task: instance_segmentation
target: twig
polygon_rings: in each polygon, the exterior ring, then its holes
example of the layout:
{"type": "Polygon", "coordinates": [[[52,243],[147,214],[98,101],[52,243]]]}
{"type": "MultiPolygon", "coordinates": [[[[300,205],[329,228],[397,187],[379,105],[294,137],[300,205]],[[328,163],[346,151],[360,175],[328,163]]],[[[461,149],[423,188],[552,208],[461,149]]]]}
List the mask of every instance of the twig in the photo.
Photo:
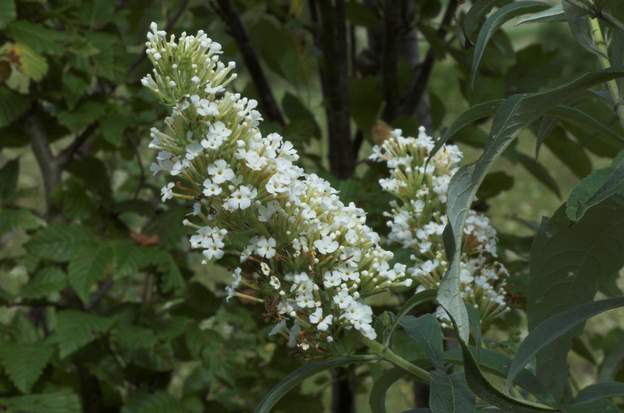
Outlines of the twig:
{"type": "Polygon", "coordinates": [[[330,0],[324,0],[318,3],[320,14],[320,44],[322,48],[321,74],[326,115],[328,124],[330,169],[333,175],[339,179],[347,179],[353,175],[355,163],[351,138],[350,116],[347,85],[348,67],[348,54],[345,0],[336,0],[334,6],[330,0]]]}
{"type": "Polygon", "coordinates": [[[57,160],[61,168],[71,161],[76,154],[81,150],[83,145],[84,145],[93,133],[97,130],[98,124],[97,122],[90,124],[82,133],[79,134],[74,140],[71,144],[62,151],[61,151],[57,157],[57,160]]]}
{"type": "Polygon", "coordinates": [[[259,95],[259,102],[264,114],[268,120],[279,123],[281,125],[285,125],[285,120],[275,99],[268,81],[257,55],[251,44],[245,28],[236,10],[234,9],[230,0],[216,0],[216,10],[229,29],[229,33],[235,41],[241,53],[246,66],[255,85],[259,95]]]}
{"type": "Polygon", "coordinates": [[[383,0],[383,4],[384,12],[383,16],[384,24],[384,36],[382,66],[382,81],[385,104],[383,118],[386,121],[391,121],[396,117],[399,104],[398,75],[398,63],[400,48],[400,40],[401,34],[399,29],[401,21],[401,8],[397,7],[396,0],[383,0]]]}
{"type": "MultiPolygon", "coordinates": [[[[402,108],[402,113],[409,116],[415,113],[426,90],[428,82],[433,66],[435,58],[435,53],[434,48],[430,46],[424,61],[412,86],[403,101],[402,108]]],[[[438,29],[437,34],[440,39],[444,39],[448,32],[448,28],[454,16],[458,4],[458,0],[450,0],[447,7],[442,20],[438,29]]]]}

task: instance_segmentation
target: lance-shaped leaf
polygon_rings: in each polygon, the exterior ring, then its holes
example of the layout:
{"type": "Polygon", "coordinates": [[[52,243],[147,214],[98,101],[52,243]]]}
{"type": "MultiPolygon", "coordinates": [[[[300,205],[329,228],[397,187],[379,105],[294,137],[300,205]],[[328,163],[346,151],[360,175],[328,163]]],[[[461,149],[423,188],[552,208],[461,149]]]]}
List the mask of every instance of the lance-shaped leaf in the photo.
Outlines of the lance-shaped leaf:
{"type": "Polygon", "coordinates": [[[369,396],[369,403],[372,413],[386,413],[386,395],[389,388],[402,377],[406,374],[404,370],[397,368],[393,368],[383,372],[383,373],[374,383],[369,396]]]}
{"type": "Polygon", "coordinates": [[[349,357],[342,357],[331,360],[314,362],[309,363],[294,371],[287,376],[275,386],[270,391],[261,402],[256,409],[255,413],[269,413],[279,400],[283,398],[286,394],[303,382],[306,379],[322,371],[333,368],[340,367],[362,361],[363,357],[351,356],[349,357]]]}
{"type": "Polygon", "coordinates": [[[528,125],[552,108],[569,101],[584,93],[586,89],[606,81],[624,76],[624,71],[607,70],[584,75],[573,81],[552,90],[536,93],[514,95],[508,98],[499,106],[494,117],[492,127],[483,154],[475,163],[461,167],[451,180],[449,186],[447,212],[449,222],[444,232],[445,249],[450,264],[438,291],[438,302],[450,315],[458,329],[461,338],[467,342],[469,331],[468,315],[461,296],[459,278],[461,246],[464,222],[467,214],[478,188],[492,164],[498,157],[512,142],[520,130],[528,125]]]}
{"type": "Polygon", "coordinates": [[[606,382],[604,383],[599,383],[586,387],[579,392],[574,401],[575,403],[583,403],[590,402],[607,398],[622,397],[624,396],[624,383],[618,382],[606,382]]]}
{"type": "Polygon", "coordinates": [[[510,386],[517,375],[528,362],[542,349],[580,325],[590,318],[605,312],[611,310],[624,306],[624,298],[621,297],[594,302],[586,303],[558,314],[542,322],[534,329],[529,334],[521,344],[509,370],[507,381],[507,385],[510,386]]]}
{"type": "Polygon", "coordinates": [[[549,4],[539,1],[526,0],[513,2],[499,9],[487,18],[479,33],[475,47],[471,71],[471,85],[473,85],[477,75],[479,65],[483,56],[486,47],[493,34],[506,22],[514,18],[524,14],[539,12],[549,8],[549,4]]]}
{"type": "Polygon", "coordinates": [[[436,371],[432,373],[432,380],[430,386],[430,392],[429,403],[432,413],[469,413],[474,412],[475,406],[475,398],[468,387],[461,373],[451,375],[441,371],[436,371]]]}
{"type": "Polygon", "coordinates": [[[537,23],[550,22],[557,21],[555,22],[566,21],[565,16],[562,4],[556,4],[548,9],[535,13],[529,15],[521,18],[517,20],[517,25],[528,23],[537,23]]]}

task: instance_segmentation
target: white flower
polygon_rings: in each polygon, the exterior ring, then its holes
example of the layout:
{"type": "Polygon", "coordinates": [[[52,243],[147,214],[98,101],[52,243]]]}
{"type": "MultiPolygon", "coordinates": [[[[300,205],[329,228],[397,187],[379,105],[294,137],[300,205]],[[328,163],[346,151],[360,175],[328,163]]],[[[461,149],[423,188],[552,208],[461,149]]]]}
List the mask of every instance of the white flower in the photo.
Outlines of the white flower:
{"type": "Polygon", "coordinates": [[[279,279],[275,276],[271,276],[270,279],[269,283],[273,289],[274,288],[275,290],[279,290],[280,286],[281,288],[281,283],[279,279]]]}
{"type": "Polygon", "coordinates": [[[235,176],[233,170],[229,168],[227,163],[224,159],[219,159],[212,163],[207,169],[209,174],[212,178],[213,182],[220,184],[229,181],[233,180],[235,176]]]}
{"type": "Polygon", "coordinates": [[[171,182],[161,188],[161,198],[162,202],[164,202],[168,200],[173,198],[173,188],[175,184],[171,182]]]}
{"type": "Polygon", "coordinates": [[[332,324],[333,320],[333,315],[329,314],[331,315],[326,316],[317,326],[317,329],[322,332],[327,331],[332,324]]]}
{"type": "Polygon", "coordinates": [[[218,121],[210,125],[208,132],[206,136],[201,142],[201,146],[207,149],[215,150],[219,148],[223,143],[231,134],[231,130],[227,128],[223,122],[218,121]]]}
{"type": "Polygon", "coordinates": [[[318,324],[321,320],[323,316],[323,311],[321,307],[319,307],[311,314],[310,314],[308,320],[309,318],[310,323],[314,324],[318,324]]]}
{"type": "Polygon", "coordinates": [[[255,243],[255,250],[258,255],[265,258],[269,259],[274,257],[276,252],[276,239],[272,238],[259,237],[255,243]]]}
{"type": "Polygon", "coordinates": [[[257,196],[257,190],[249,186],[241,185],[231,194],[230,198],[227,199],[224,204],[224,208],[231,211],[232,210],[239,209],[243,210],[249,208],[252,202],[257,196]]]}
{"type": "Polygon", "coordinates": [[[201,98],[197,95],[193,95],[191,98],[191,102],[195,107],[198,114],[202,116],[216,116],[219,114],[217,106],[215,102],[205,99],[201,98]]]}
{"type": "Polygon", "coordinates": [[[320,239],[315,241],[314,244],[317,250],[322,254],[330,254],[337,250],[340,244],[332,238],[328,237],[329,236],[325,236],[320,239]]]}
{"type": "Polygon", "coordinates": [[[222,188],[217,184],[210,179],[206,179],[203,183],[203,194],[208,197],[219,195],[222,191],[222,188]]]}

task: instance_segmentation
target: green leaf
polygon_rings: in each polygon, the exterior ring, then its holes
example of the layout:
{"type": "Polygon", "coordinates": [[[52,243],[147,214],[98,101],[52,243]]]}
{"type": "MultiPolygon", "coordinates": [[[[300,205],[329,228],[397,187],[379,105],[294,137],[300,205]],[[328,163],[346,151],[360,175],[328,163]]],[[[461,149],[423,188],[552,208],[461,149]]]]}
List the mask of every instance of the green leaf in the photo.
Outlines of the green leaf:
{"type": "Polygon", "coordinates": [[[476,195],[479,200],[486,200],[494,197],[512,188],[514,183],[514,178],[503,171],[498,171],[487,174],[476,195]]]}
{"type": "Polygon", "coordinates": [[[0,86],[0,128],[7,126],[20,117],[28,108],[30,104],[30,99],[29,97],[15,92],[4,86],[0,86]]]}
{"type": "Polygon", "coordinates": [[[622,397],[624,396],[624,383],[618,382],[605,382],[591,385],[582,389],[577,395],[574,401],[575,404],[580,403],[585,403],[607,398],[622,397]]]}
{"type": "Polygon", "coordinates": [[[557,105],[563,104],[583,93],[588,88],[617,77],[624,76],[624,72],[608,70],[584,75],[571,82],[554,89],[537,93],[514,95],[506,99],[497,109],[483,154],[475,163],[461,167],[453,177],[449,185],[447,210],[448,224],[444,232],[445,249],[449,260],[449,266],[438,290],[438,302],[448,312],[458,328],[461,339],[467,340],[469,335],[469,322],[459,285],[459,266],[464,220],[474,197],[491,164],[511,143],[519,131],[540,117],[542,113],[557,105]]]}
{"type": "Polygon", "coordinates": [[[16,11],[15,0],[5,0],[0,3],[0,29],[4,29],[8,23],[12,22],[16,17],[16,11]]]}
{"type": "Polygon", "coordinates": [[[127,405],[122,408],[121,413],[184,413],[186,410],[176,398],[169,394],[163,391],[160,391],[152,394],[140,393],[132,396],[127,405]]]}
{"type": "Polygon", "coordinates": [[[507,381],[507,386],[511,386],[517,374],[539,351],[582,324],[588,319],[605,312],[611,310],[624,306],[624,297],[616,298],[586,303],[567,310],[557,314],[547,319],[531,330],[529,334],[520,345],[509,371],[507,381]]]}
{"type": "Polygon", "coordinates": [[[68,261],[74,253],[74,250],[84,244],[94,240],[93,236],[87,228],[76,224],[52,224],[39,231],[27,245],[29,251],[36,256],[58,262],[68,261]]]}
{"type": "Polygon", "coordinates": [[[481,23],[483,18],[487,15],[496,4],[498,0],[482,0],[474,3],[470,10],[466,14],[464,18],[463,25],[463,29],[466,36],[468,38],[472,41],[481,23]]]}
{"type": "Polygon", "coordinates": [[[93,341],[100,335],[109,330],[113,324],[113,319],[86,313],[74,310],[65,310],[57,313],[57,323],[56,330],[50,338],[51,343],[58,344],[61,358],[68,356],[93,341]]]}
{"type": "MultiPolygon", "coordinates": [[[[530,270],[527,311],[530,331],[534,330],[541,323],[560,312],[592,301],[599,288],[616,279],[619,271],[624,264],[624,257],[620,252],[624,243],[624,220],[622,205],[614,200],[605,202],[589,210],[582,219],[576,223],[570,223],[562,206],[551,219],[543,222],[533,242],[530,259],[530,270]]],[[[571,339],[580,332],[578,328],[541,351],[537,358],[537,375],[556,396],[562,395],[567,381],[567,355],[571,346],[571,339]]]]}
{"type": "Polygon", "coordinates": [[[477,121],[493,115],[504,100],[502,99],[497,99],[476,104],[472,106],[467,110],[461,113],[450,126],[446,129],[442,138],[436,141],[430,155],[429,160],[451,139],[458,133],[470,125],[477,121]]]}
{"type": "Polygon", "coordinates": [[[8,376],[21,393],[28,393],[37,380],[40,376],[52,357],[53,349],[51,346],[41,343],[32,344],[0,342],[0,363],[8,376]]]}
{"type": "Polygon", "coordinates": [[[20,289],[20,295],[25,298],[41,298],[60,291],[67,286],[67,278],[65,273],[59,268],[54,266],[46,267],[37,272],[29,282],[20,289]]]}
{"type": "Polygon", "coordinates": [[[325,361],[317,361],[308,363],[291,373],[278,383],[264,398],[255,410],[255,413],[270,413],[277,402],[281,399],[289,392],[299,385],[306,379],[322,371],[333,368],[344,366],[362,361],[362,358],[355,356],[347,356],[325,361]]]}
{"type": "Polygon", "coordinates": [[[477,397],[492,404],[502,409],[507,413],[531,413],[547,411],[555,412],[560,410],[543,404],[517,399],[506,394],[496,388],[482,373],[479,366],[467,345],[460,338],[459,342],[462,348],[462,352],[464,360],[464,369],[465,377],[469,387],[477,397]]]}
{"type": "Polygon", "coordinates": [[[435,290],[425,290],[415,294],[411,297],[403,304],[392,325],[390,329],[386,338],[386,346],[392,337],[393,332],[395,331],[399,324],[402,318],[408,314],[412,309],[422,304],[429,302],[435,301],[437,293],[435,290]]]}
{"type": "Polygon", "coordinates": [[[16,397],[0,398],[0,407],[4,407],[4,413],[81,413],[82,411],[80,400],[76,394],[68,391],[60,391],[58,392],[53,392],[20,396],[16,397]]]}
{"type": "Polygon", "coordinates": [[[78,246],[74,249],[68,265],[68,279],[71,286],[83,303],[88,303],[91,287],[104,276],[106,270],[113,259],[112,249],[107,243],[99,242],[92,244],[83,244],[78,246]]]}
{"type": "Polygon", "coordinates": [[[620,193],[624,190],[624,152],[614,160],[612,165],[608,168],[597,170],[585,178],[575,187],[570,195],[566,205],[566,215],[572,220],[576,222],[580,220],[589,209],[599,204],[614,195],[620,193]]]}
{"type": "Polygon", "coordinates": [[[585,8],[578,6],[576,1],[562,0],[563,10],[571,32],[581,46],[588,51],[599,56],[603,56],[594,43],[591,35],[590,14],[590,7],[585,8]]]}
{"type": "Polygon", "coordinates": [[[378,80],[373,76],[361,78],[349,78],[348,83],[348,90],[351,115],[356,124],[364,133],[368,134],[376,121],[379,117],[379,114],[383,100],[380,94],[378,80]]]}
{"type": "Polygon", "coordinates": [[[442,371],[434,371],[432,374],[432,380],[430,386],[429,405],[432,413],[469,413],[474,412],[475,406],[475,398],[468,387],[462,374],[454,374],[450,375],[442,371]]]}
{"type": "Polygon", "coordinates": [[[532,175],[560,198],[561,194],[558,184],[547,169],[541,164],[533,158],[515,150],[511,150],[505,155],[513,161],[518,162],[532,175]]]}
{"type": "Polygon", "coordinates": [[[615,140],[620,142],[620,144],[624,144],[624,137],[618,133],[619,129],[605,124],[580,108],[564,105],[560,105],[549,111],[548,114],[553,117],[572,124],[595,131],[600,134],[611,137],[615,140]]]}
{"type": "Polygon", "coordinates": [[[417,318],[413,316],[405,316],[400,319],[400,324],[409,336],[415,341],[416,345],[422,347],[428,357],[436,368],[443,368],[442,354],[443,350],[443,338],[441,329],[439,323],[434,315],[430,314],[426,314],[417,318]]]}
{"type": "Polygon", "coordinates": [[[522,18],[517,21],[517,25],[528,23],[532,23],[555,22],[566,21],[565,16],[562,4],[556,4],[549,8],[540,12],[534,13],[528,16],[522,18]]]}
{"type": "Polygon", "coordinates": [[[5,163],[5,164],[0,170],[0,203],[3,203],[7,201],[12,198],[17,188],[17,183],[19,172],[19,158],[15,158],[5,163]]]}
{"type": "Polygon", "coordinates": [[[386,413],[386,395],[389,388],[396,382],[406,374],[402,369],[396,368],[385,370],[380,377],[376,379],[371,389],[369,399],[369,405],[372,413],[386,413]]]}
{"type": "Polygon", "coordinates": [[[39,82],[48,73],[48,64],[45,58],[26,45],[18,43],[14,47],[15,52],[19,58],[21,72],[31,79],[39,82]]]}
{"type": "Polygon", "coordinates": [[[16,229],[29,230],[36,229],[44,225],[45,221],[37,216],[29,209],[17,208],[2,208],[0,211],[0,235],[16,229]]]}
{"type": "Polygon", "coordinates": [[[581,145],[569,138],[562,128],[556,126],[545,140],[545,144],[555,156],[571,170],[577,177],[581,178],[587,175],[591,172],[592,166],[591,161],[581,145]]]}
{"type": "Polygon", "coordinates": [[[520,15],[542,11],[550,7],[548,4],[540,1],[527,0],[523,0],[510,3],[502,7],[487,18],[479,33],[475,46],[471,70],[471,84],[473,86],[478,72],[478,68],[488,42],[496,31],[501,26],[506,22],[520,15]]]}
{"type": "Polygon", "coordinates": [[[29,46],[35,51],[39,53],[54,54],[61,54],[63,51],[63,42],[66,36],[63,32],[50,29],[40,24],[33,23],[25,20],[21,20],[10,23],[6,30],[7,35],[17,41],[25,44],[29,46]]]}
{"type": "Polygon", "coordinates": [[[102,117],[103,117],[106,112],[106,106],[100,102],[92,101],[88,101],[81,105],[76,109],[70,112],[66,111],[64,112],[60,112],[57,116],[60,122],[69,129],[74,132],[78,132],[85,128],[102,117]]]}

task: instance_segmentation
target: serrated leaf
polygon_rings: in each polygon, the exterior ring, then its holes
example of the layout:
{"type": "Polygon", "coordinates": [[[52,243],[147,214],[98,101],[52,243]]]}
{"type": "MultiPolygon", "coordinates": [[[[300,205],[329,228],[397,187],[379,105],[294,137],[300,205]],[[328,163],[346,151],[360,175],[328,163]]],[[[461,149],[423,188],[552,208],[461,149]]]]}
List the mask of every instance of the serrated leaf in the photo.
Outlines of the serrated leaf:
{"type": "Polygon", "coordinates": [[[45,224],[44,220],[34,214],[31,210],[19,208],[2,208],[0,211],[0,234],[17,229],[28,230],[37,229],[45,224]]]}
{"type": "Polygon", "coordinates": [[[106,270],[113,259],[112,250],[108,244],[101,242],[91,244],[83,244],[78,246],[74,249],[68,265],[68,277],[69,283],[81,300],[86,304],[89,300],[89,294],[92,286],[103,277],[106,270]]]}
{"type": "Polygon", "coordinates": [[[586,303],[561,312],[545,320],[535,327],[523,341],[520,345],[510,368],[507,380],[507,385],[510,386],[518,373],[539,351],[582,324],[588,319],[600,314],[617,308],[624,307],[624,297],[616,298],[586,303]]]}
{"type": "Polygon", "coordinates": [[[48,69],[48,64],[45,58],[24,44],[18,43],[14,47],[15,52],[19,58],[21,72],[31,79],[39,82],[47,73],[48,69]]]}
{"type": "Polygon", "coordinates": [[[32,277],[27,284],[21,287],[20,291],[20,295],[25,298],[38,298],[45,297],[53,293],[57,293],[67,286],[67,278],[65,273],[60,268],[53,266],[49,267],[46,267],[39,271],[32,277]]]}
{"type": "Polygon", "coordinates": [[[299,385],[306,379],[322,371],[333,368],[340,367],[355,363],[362,360],[360,358],[354,356],[350,357],[341,357],[330,360],[310,362],[289,374],[275,386],[271,390],[260,403],[254,413],[269,413],[277,403],[281,399],[289,392],[299,385]]]}
{"type": "Polygon", "coordinates": [[[23,393],[28,393],[43,371],[51,359],[53,352],[53,348],[46,344],[41,343],[33,344],[18,343],[0,342],[0,362],[5,372],[18,389],[23,393]]]}
{"type": "Polygon", "coordinates": [[[521,15],[531,13],[542,11],[550,7],[550,5],[541,1],[521,0],[503,6],[490,16],[486,20],[479,33],[475,46],[471,70],[471,85],[473,85],[477,76],[479,66],[487,45],[495,32],[506,22],[521,15]]]}
{"type": "Polygon", "coordinates": [[[114,323],[113,319],[99,316],[74,310],[65,310],[57,313],[57,323],[56,330],[50,338],[50,342],[59,345],[60,358],[64,358],[95,340],[98,336],[109,330],[114,323]]]}
{"type": "Polygon", "coordinates": [[[5,408],[4,413],[81,413],[82,411],[80,400],[76,394],[68,391],[62,391],[58,392],[52,392],[14,397],[0,398],[0,407],[5,408]]]}
{"type": "Polygon", "coordinates": [[[17,183],[19,172],[19,158],[15,158],[5,163],[0,170],[0,204],[7,201],[12,197],[15,192],[17,188],[17,183]]]}
{"type": "Polygon", "coordinates": [[[30,104],[30,97],[14,92],[1,84],[0,89],[0,128],[7,126],[20,117],[28,108],[30,104]]]}
{"type": "Polygon", "coordinates": [[[432,413],[472,413],[475,409],[475,398],[468,387],[462,374],[454,374],[450,375],[442,371],[434,371],[432,374],[432,380],[430,386],[429,405],[432,413]]]}
{"type": "Polygon", "coordinates": [[[75,249],[84,244],[93,241],[94,237],[87,228],[76,224],[52,224],[39,231],[27,245],[29,252],[41,258],[47,259],[58,262],[68,261],[73,254],[75,249]]]}
{"type": "Polygon", "coordinates": [[[448,312],[458,328],[459,336],[466,341],[469,335],[469,322],[459,285],[459,266],[464,220],[479,186],[487,173],[490,166],[497,157],[506,150],[521,129],[538,119],[543,113],[584,93],[587,88],[624,75],[624,71],[614,71],[608,70],[582,76],[562,86],[544,92],[514,95],[506,99],[497,109],[483,154],[475,163],[461,167],[452,178],[449,186],[447,211],[448,223],[443,235],[446,253],[449,260],[449,266],[438,290],[438,302],[448,312]]]}
{"type": "Polygon", "coordinates": [[[597,170],[580,182],[572,191],[566,204],[566,214],[571,220],[576,221],[580,220],[589,209],[599,204],[615,194],[624,194],[624,152],[614,160],[612,165],[608,168],[597,170]]]}
{"type": "Polygon", "coordinates": [[[16,11],[15,0],[5,0],[0,3],[0,29],[5,28],[7,24],[15,20],[16,16],[16,11]]]}
{"type": "Polygon", "coordinates": [[[184,413],[186,410],[176,398],[165,392],[162,391],[151,394],[141,393],[132,396],[126,406],[120,411],[123,413],[184,413]]]}
{"type": "Polygon", "coordinates": [[[92,101],[88,101],[81,105],[73,111],[68,111],[60,112],[57,116],[61,124],[62,124],[72,131],[77,132],[85,128],[92,123],[100,119],[106,113],[106,107],[103,103],[92,101]]]}
{"type": "Polygon", "coordinates": [[[55,54],[59,54],[63,52],[63,42],[66,35],[62,32],[53,30],[39,24],[24,20],[21,20],[10,23],[6,29],[6,34],[10,37],[17,41],[25,44],[29,46],[35,51],[39,53],[55,54]]]}

